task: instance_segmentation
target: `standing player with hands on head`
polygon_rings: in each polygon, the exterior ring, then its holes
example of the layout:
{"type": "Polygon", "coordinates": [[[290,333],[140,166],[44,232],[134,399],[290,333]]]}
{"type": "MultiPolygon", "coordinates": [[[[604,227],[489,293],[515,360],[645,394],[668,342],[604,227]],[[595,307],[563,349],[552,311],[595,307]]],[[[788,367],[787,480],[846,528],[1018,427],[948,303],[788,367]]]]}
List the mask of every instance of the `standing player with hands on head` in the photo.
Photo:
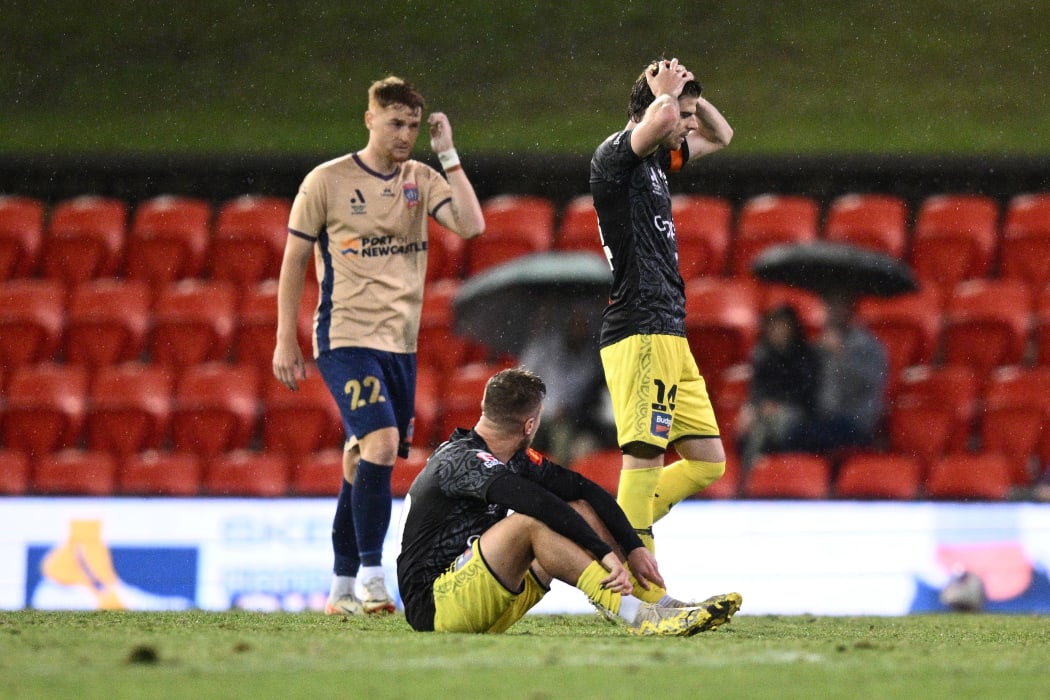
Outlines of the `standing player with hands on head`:
{"type": "Polygon", "coordinates": [[[343,478],[333,523],[334,574],[325,613],[346,615],[394,611],[396,605],[387,589],[382,566],[382,550],[391,515],[391,472],[397,456],[407,457],[415,408],[416,354],[427,259],[427,216],[467,239],[483,233],[484,221],[479,200],[458,159],[448,118],[438,111],[429,115],[430,140],[447,177],[411,157],[423,121],[424,99],[414,87],[394,75],[371,84],[364,121],[370,135],[364,149],[319,165],[306,176],[293,203],[279,282],[277,338],[272,371],[293,392],[306,374],[305,359],[296,339],[297,320],[310,258],[314,256],[321,294],[314,316],[313,352],[318,368],[339,407],[347,438],[344,449],[343,478]]]}
{"type": "Polygon", "coordinates": [[[701,87],[691,72],[675,59],[658,59],[645,68],[632,87],[626,128],[608,137],[596,150],[591,161],[590,186],[598,218],[602,243],[613,272],[611,299],[603,314],[600,351],[617,425],[617,439],[623,455],[617,500],[649,549],[655,549],[651,527],[675,504],[709,485],[724,474],[726,457],[707,389],[687,341],[685,330],[685,287],[678,265],[678,252],[666,173],[679,170],[688,162],[720,150],[729,143],[734,132],[722,114],[701,95],[701,87]],[[668,445],[673,445],[681,459],[664,467],[664,456],[668,445]]]}
{"type": "Polygon", "coordinates": [[[733,593],[713,597],[689,608],[645,603],[634,594],[663,585],[654,556],[643,544],[610,494],[593,482],[554,463],[529,447],[540,426],[546,387],[540,378],[522,367],[500,371],[487,381],[481,405],[481,416],[472,430],[459,429],[435,451],[409,490],[402,515],[398,577],[408,623],[418,631],[502,633],[542,599],[555,578],[581,590],[608,620],[622,620],[630,634],[685,637],[726,624],[740,607],[740,595],[733,593]]]}

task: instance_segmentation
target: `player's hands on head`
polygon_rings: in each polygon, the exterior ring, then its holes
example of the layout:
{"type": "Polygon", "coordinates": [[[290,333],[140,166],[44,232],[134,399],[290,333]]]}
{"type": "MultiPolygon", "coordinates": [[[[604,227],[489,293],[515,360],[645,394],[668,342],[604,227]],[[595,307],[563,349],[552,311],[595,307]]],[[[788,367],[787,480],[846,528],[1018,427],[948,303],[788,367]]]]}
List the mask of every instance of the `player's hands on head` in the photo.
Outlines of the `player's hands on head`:
{"type": "Polygon", "coordinates": [[[646,72],[646,80],[655,97],[666,93],[677,99],[686,83],[694,79],[693,74],[683,65],[679,63],[677,58],[659,60],[651,64],[646,72]]]}
{"type": "Polygon", "coordinates": [[[451,149],[454,147],[452,135],[452,130],[448,118],[444,113],[439,112],[435,112],[429,115],[428,120],[432,150],[437,153],[451,149]]]}

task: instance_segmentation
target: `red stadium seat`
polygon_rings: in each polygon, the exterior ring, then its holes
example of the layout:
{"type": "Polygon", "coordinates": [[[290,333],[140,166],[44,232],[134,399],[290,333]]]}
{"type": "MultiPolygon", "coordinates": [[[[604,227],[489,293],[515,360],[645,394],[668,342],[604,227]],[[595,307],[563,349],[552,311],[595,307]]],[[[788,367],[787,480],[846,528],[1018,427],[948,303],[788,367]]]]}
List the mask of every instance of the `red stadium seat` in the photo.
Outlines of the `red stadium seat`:
{"type": "Polygon", "coordinates": [[[1000,247],[1000,264],[1002,277],[1019,279],[1025,283],[1033,294],[1042,291],[1050,284],[1050,211],[1050,193],[1019,195],[1010,200],[1006,208],[1000,247]]]}
{"type": "Polygon", "coordinates": [[[151,317],[150,304],[151,290],[145,281],[111,278],[100,278],[79,283],[74,289],[69,303],[64,341],[66,362],[84,364],[93,369],[102,365],[139,359],[144,349],[151,317]]]}
{"type": "Polygon", "coordinates": [[[982,450],[986,452],[998,452],[1004,454],[1009,461],[1011,480],[1014,485],[1023,486],[1030,484],[1039,473],[1044,462],[1050,462],[1050,450],[1044,450],[1041,445],[1050,435],[1050,367],[1030,367],[1013,366],[999,368],[994,371],[986,388],[983,407],[980,416],[980,430],[982,450]]]}
{"type": "Polygon", "coordinates": [[[459,279],[463,278],[467,241],[430,217],[428,223],[427,261],[426,282],[431,283],[443,279],[459,279]]]}
{"type": "Polygon", "coordinates": [[[174,452],[155,450],[149,450],[128,456],[119,466],[118,477],[118,491],[124,496],[195,496],[200,494],[202,489],[202,468],[200,460],[195,454],[188,452],[174,452]]]}
{"type": "Polygon", "coordinates": [[[999,222],[999,204],[989,196],[970,194],[943,194],[928,197],[921,204],[916,214],[910,250],[910,260],[915,274],[920,282],[927,283],[944,294],[948,294],[962,280],[986,276],[990,270],[998,238],[999,222]]]}
{"type": "MultiPolygon", "coordinates": [[[[238,306],[236,322],[237,324],[233,339],[234,346],[233,355],[235,362],[250,364],[264,372],[271,371],[275,347],[278,309],[277,280],[265,280],[245,291],[241,297],[238,306]]],[[[303,348],[305,354],[309,355],[309,346],[303,348]]]]}
{"type": "Polygon", "coordinates": [[[817,455],[800,453],[778,453],[762,455],[745,474],[742,496],[753,499],[827,499],[830,494],[831,468],[826,458],[817,455]]]}
{"type": "Polygon", "coordinates": [[[964,364],[974,367],[980,377],[986,377],[995,366],[1018,364],[1024,360],[1030,332],[1031,300],[1027,287],[1018,280],[973,279],[962,282],[952,291],[946,302],[942,326],[943,362],[950,364],[964,364]]]}
{"type": "Polygon", "coordinates": [[[213,279],[231,281],[240,293],[264,279],[278,278],[287,235],[291,201],[282,197],[246,195],[225,202],[218,210],[208,256],[210,274],[213,279]]]}
{"type": "Polygon", "coordinates": [[[49,363],[23,366],[15,370],[8,384],[2,424],[3,443],[5,447],[24,451],[33,459],[63,448],[78,446],[86,417],[89,382],[88,370],[80,366],[49,363]]]}
{"type": "Polygon", "coordinates": [[[441,422],[442,398],[444,379],[440,371],[429,365],[421,364],[417,366],[417,376],[415,398],[415,412],[412,444],[425,449],[432,449],[447,437],[438,434],[438,427],[441,422]]]}
{"type": "Polygon", "coordinates": [[[176,450],[195,452],[205,459],[225,451],[248,447],[256,429],[259,407],[258,375],[254,367],[243,365],[234,365],[218,362],[210,362],[188,367],[177,382],[171,417],[172,444],[176,450]]]}
{"type": "Polygon", "coordinates": [[[887,394],[893,395],[902,371],[908,366],[932,364],[938,350],[942,316],[939,294],[931,287],[924,287],[915,293],[889,298],[865,298],[860,300],[857,307],[858,318],[873,332],[886,348],[889,362],[890,385],[887,394]]]}
{"type": "Polygon", "coordinates": [[[0,280],[27,277],[35,273],[37,269],[44,231],[45,204],[40,200],[29,197],[9,195],[0,195],[0,280]]]}
{"type": "Polygon", "coordinates": [[[908,501],[916,499],[920,493],[922,473],[922,465],[916,457],[910,455],[895,453],[882,454],[861,452],[848,455],[841,465],[835,481],[835,496],[839,498],[852,499],[883,499],[908,501]]]}
{"type": "Polygon", "coordinates": [[[413,447],[408,457],[404,459],[398,459],[393,469],[391,477],[391,491],[394,498],[404,498],[414,481],[425,466],[432,450],[417,447],[413,447]]]}
{"type": "Polygon", "coordinates": [[[319,371],[312,365],[307,368],[307,378],[298,380],[298,391],[291,391],[277,380],[271,372],[264,374],[262,401],[262,443],[265,450],[282,452],[294,463],[312,452],[342,444],[344,437],[342,421],[338,407],[319,371]]]}
{"type": "Polygon", "coordinates": [[[728,452],[733,450],[738,436],[737,427],[740,412],[748,399],[752,372],[750,363],[746,362],[728,367],[720,375],[707,378],[708,390],[718,423],[722,442],[728,452]]]}
{"type": "Polygon", "coordinates": [[[731,203],[724,198],[706,195],[688,194],[672,195],[672,214],[675,225],[681,275],[686,279],[707,275],[720,275],[725,272],[732,234],[733,210],[731,203]]]}
{"type": "Polygon", "coordinates": [[[28,456],[19,450],[0,448],[0,495],[23,495],[30,489],[31,477],[31,464],[28,456]]]}
{"type": "Polygon", "coordinates": [[[594,208],[592,195],[588,194],[582,194],[574,197],[566,204],[561,213],[555,238],[555,248],[564,251],[572,251],[591,252],[604,255],[599,230],[597,213],[594,208]]]}
{"type": "Polygon", "coordinates": [[[938,500],[981,500],[1000,501],[1007,497],[1011,483],[1007,461],[1003,455],[995,453],[956,453],[944,456],[934,462],[925,480],[925,490],[928,498],[938,500]]]}
{"type": "Polygon", "coordinates": [[[907,368],[902,374],[896,395],[889,409],[889,438],[892,451],[912,455],[920,459],[925,469],[936,459],[947,453],[965,451],[975,420],[979,389],[979,381],[972,368],[958,365],[941,367],[924,365],[907,368]]]}
{"type": "Polygon", "coordinates": [[[236,322],[236,293],[230,282],[187,279],[175,283],[161,292],[154,306],[153,329],[148,342],[148,349],[154,362],[170,365],[178,369],[206,361],[225,360],[229,354],[236,322]]]}
{"type": "Polygon", "coordinates": [[[211,236],[212,206],[207,200],[184,196],[161,195],[141,203],[135,210],[129,230],[126,257],[126,270],[129,278],[149,281],[159,291],[175,280],[200,276],[204,268],[211,236]]]}
{"type": "Polygon", "coordinates": [[[832,201],[828,208],[822,236],[828,241],[851,244],[885,254],[898,259],[903,259],[907,253],[908,231],[908,206],[903,198],[888,194],[850,193],[839,197],[832,201]]]}
{"type": "Polygon", "coordinates": [[[22,365],[57,359],[61,346],[65,320],[65,293],[62,284],[56,280],[36,279],[16,279],[0,283],[0,366],[12,371],[22,365]]]}
{"type": "Polygon", "coordinates": [[[328,448],[310,454],[291,464],[291,493],[300,496],[338,496],[341,489],[343,478],[342,474],[343,452],[342,448],[328,448]]]}
{"type": "Polygon", "coordinates": [[[61,280],[69,290],[78,283],[92,278],[113,276],[122,271],[128,212],[128,203],[118,199],[95,196],[80,196],[60,202],[52,209],[42,249],[41,272],[43,276],[61,280]]]}
{"type": "MultiPolygon", "coordinates": [[[[262,281],[245,291],[237,304],[236,327],[233,337],[233,358],[235,362],[251,364],[266,372],[272,371],[272,364],[275,347],[278,311],[278,281],[270,279],[262,281]]],[[[312,353],[312,341],[313,313],[317,303],[317,286],[308,284],[304,290],[297,326],[297,340],[305,356],[310,357],[312,353]]]]}
{"type": "Polygon", "coordinates": [[[234,497],[253,497],[274,498],[286,496],[290,488],[290,479],[287,459],[284,455],[274,452],[261,452],[245,449],[239,449],[215,455],[208,459],[204,466],[204,485],[206,494],[211,496],[234,497]]]}
{"type": "Polygon", "coordinates": [[[618,486],[623,456],[619,448],[603,448],[585,453],[575,458],[568,467],[601,486],[611,494],[616,495],[618,486]]]}
{"type": "Polygon", "coordinates": [[[170,422],[173,387],[174,383],[171,371],[162,366],[142,363],[127,363],[103,367],[96,371],[90,392],[90,410],[86,423],[87,443],[91,449],[110,452],[122,459],[140,451],[161,448],[167,439],[170,422]]]}
{"type": "Polygon", "coordinates": [[[734,275],[751,276],[750,264],[765,249],[778,244],[811,242],[817,238],[819,229],[820,207],[816,200],[807,196],[797,195],[763,194],[748,199],[741,208],[736,226],[731,257],[731,270],[734,275]]]}
{"type": "Polygon", "coordinates": [[[1050,366],[1050,285],[1038,295],[1035,304],[1034,322],[1035,348],[1036,360],[1038,364],[1050,366]]]}
{"type": "Polygon", "coordinates": [[[715,377],[732,365],[747,361],[758,334],[760,292],[755,283],[745,279],[704,277],[686,282],[686,331],[688,340],[702,374],[709,377],[715,377]]]}
{"type": "Polygon", "coordinates": [[[109,496],[116,493],[117,475],[117,464],[115,458],[107,452],[88,451],[75,448],[68,448],[52,453],[38,459],[34,468],[32,489],[35,494],[45,495],[66,495],[109,496]]]}
{"type": "Polygon", "coordinates": [[[480,415],[482,398],[488,378],[504,367],[485,362],[472,362],[455,369],[451,373],[445,385],[444,398],[444,408],[439,429],[439,441],[446,440],[456,427],[470,428],[475,425],[480,415]]]}
{"type": "Polygon", "coordinates": [[[480,344],[453,332],[454,318],[452,304],[461,285],[461,280],[445,279],[425,285],[420,328],[418,339],[418,363],[448,373],[469,361],[479,359],[484,352],[480,344]]]}
{"type": "Polygon", "coordinates": [[[545,251],[551,248],[554,236],[554,204],[545,198],[526,195],[500,195],[483,201],[482,208],[486,226],[484,235],[467,243],[467,275],[473,275],[485,269],[523,255],[545,251]]]}

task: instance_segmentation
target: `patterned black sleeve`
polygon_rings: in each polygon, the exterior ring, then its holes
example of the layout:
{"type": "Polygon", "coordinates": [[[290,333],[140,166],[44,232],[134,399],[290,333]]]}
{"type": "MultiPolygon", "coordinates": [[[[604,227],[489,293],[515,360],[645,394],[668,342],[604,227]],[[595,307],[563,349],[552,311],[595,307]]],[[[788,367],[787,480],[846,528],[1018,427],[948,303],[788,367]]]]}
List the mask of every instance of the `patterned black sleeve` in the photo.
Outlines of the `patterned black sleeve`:
{"type": "Polygon", "coordinates": [[[575,542],[595,556],[599,560],[611,551],[611,547],[594,532],[582,517],[561,498],[535,481],[512,473],[506,472],[493,480],[488,486],[488,497],[491,502],[506,506],[516,512],[536,518],[558,533],[575,542]]]}

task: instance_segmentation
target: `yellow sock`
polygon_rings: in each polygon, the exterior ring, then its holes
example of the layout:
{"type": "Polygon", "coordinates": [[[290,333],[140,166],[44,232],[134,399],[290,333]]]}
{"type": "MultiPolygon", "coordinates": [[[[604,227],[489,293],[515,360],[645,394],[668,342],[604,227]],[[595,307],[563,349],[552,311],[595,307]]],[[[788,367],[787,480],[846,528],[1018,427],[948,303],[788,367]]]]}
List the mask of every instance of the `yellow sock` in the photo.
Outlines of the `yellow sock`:
{"type": "Polygon", "coordinates": [[[585,593],[590,601],[615,614],[620,612],[621,594],[602,588],[601,581],[608,575],[608,571],[597,561],[592,561],[579,576],[576,587],[585,593]]]}
{"type": "Polygon", "coordinates": [[[637,598],[647,603],[658,604],[667,593],[665,589],[651,582],[649,584],[650,587],[648,591],[642,588],[634,574],[631,572],[630,579],[634,588],[632,595],[637,598]]]}
{"type": "Polygon", "coordinates": [[[703,489],[721,477],[725,471],[726,462],[707,462],[696,460],[681,459],[664,468],[660,475],[653,499],[652,514],[652,521],[656,522],[666,515],[673,505],[703,489]]]}
{"type": "Polygon", "coordinates": [[[631,524],[638,532],[647,548],[652,552],[654,548],[651,530],[653,519],[653,498],[663,467],[631,469],[621,470],[618,488],[617,501],[631,524]]]}

